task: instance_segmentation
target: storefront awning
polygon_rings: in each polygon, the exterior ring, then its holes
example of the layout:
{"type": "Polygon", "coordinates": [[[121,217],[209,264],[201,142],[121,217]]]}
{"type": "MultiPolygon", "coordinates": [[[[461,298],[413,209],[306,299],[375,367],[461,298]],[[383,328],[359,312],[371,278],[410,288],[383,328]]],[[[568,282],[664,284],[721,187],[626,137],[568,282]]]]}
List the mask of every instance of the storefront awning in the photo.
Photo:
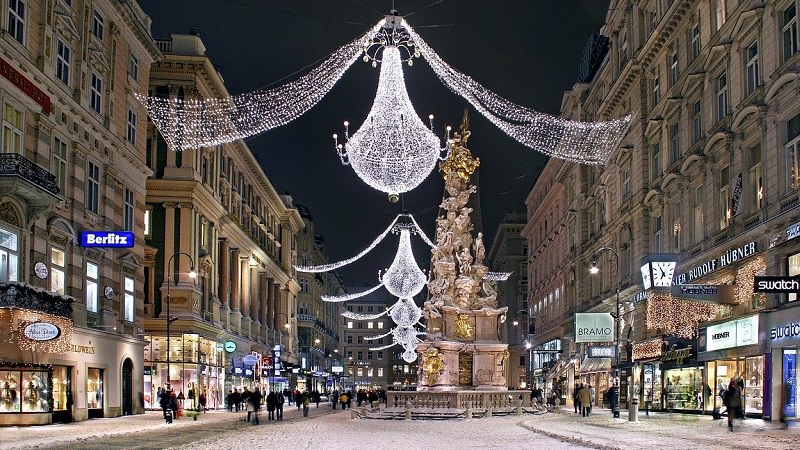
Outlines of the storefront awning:
{"type": "Polygon", "coordinates": [[[562,359],[548,372],[546,379],[556,379],[560,378],[569,370],[575,366],[574,360],[566,364],[562,359]]]}
{"type": "Polygon", "coordinates": [[[578,373],[589,373],[602,372],[611,370],[611,358],[585,358],[581,365],[578,373]]]}
{"type": "Polygon", "coordinates": [[[545,377],[545,378],[549,379],[556,378],[556,373],[561,369],[564,364],[564,360],[558,360],[554,366],[548,371],[545,377]]]}

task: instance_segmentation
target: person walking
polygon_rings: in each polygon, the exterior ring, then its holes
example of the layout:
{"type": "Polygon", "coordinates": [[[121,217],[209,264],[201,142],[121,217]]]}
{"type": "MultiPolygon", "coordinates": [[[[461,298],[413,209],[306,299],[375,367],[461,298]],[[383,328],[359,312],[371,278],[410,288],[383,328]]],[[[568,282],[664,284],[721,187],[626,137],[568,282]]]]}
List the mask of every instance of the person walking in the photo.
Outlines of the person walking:
{"type": "Polygon", "coordinates": [[[347,392],[344,392],[340,395],[339,400],[341,404],[341,409],[344,410],[346,409],[348,401],[348,397],[349,399],[347,392]]]}
{"type": "Polygon", "coordinates": [[[311,395],[310,393],[307,389],[301,396],[302,402],[303,417],[307,417],[309,412],[309,408],[311,400],[311,395]]]}
{"type": "Polygon", "coordinates": [[[277,404],[277,396],[273,390],[267,396],[266,401],[268,413],[268,421],[275,420],[275,412],[277,404]]]}
{"type": "Polygon", "coordinates": [[[159,404],[162,409],[164,418],[167,424],[172,422],[170,403],[170,394],[169,390],[165,388],[161,392],[159,400],[159,404]]]}
{"type": "Polygon", "coordinates": [[[580,406],[582,417],[586,417],[590,414],[591,400],[591,390],[587,387],[583,387],[578,390],[578,402],[580,406]]]}
{"type": "Polygon", "coordinates": [[[174,391],[175,390],[170,389],[169,392],[169,399],[170,409],[172,410],[173,416],[173,417],[176,421],[178,417],[178,404],[177,397],[174,391]]]}
{"type": "Polygon", "coordinates": [[[203,412],[207,411],[206,405],[207,403],[207,398],[205,392],[201,392],[198,398],[198,411],[203,411],[203,412]]]}
{"type": "Polygon", "coordinates": [[[591,399],[589,405],[588,404],[589,409],[589,413],[591,413],[592,408],[596,400],[596,395],[595,388],[590,384],[588,384],[588,389],[590,393],[591,397],[591,399]]]}
{"type": "Polygon", "coordinates": [[[250,393],[247,400],[250,405],[252,405],[252,417],[253,415],[252,423],[258,426],[259,422],[258,414],[261,406],[262,396],[261,392],[257,389],[250,393]]]}
{"type": "Polygon", "coordinates": [[[730,431],[733,431],[733,419],[740,417],[741,401],[741,392],[739,387],[736,383],[735,377],[730,380],[727,390],[724,393],[723,402],[726,407],[728,420],[728,427],[730,431]]]}
{"type": "Polygon", "coordinates": [[[336,411],[337,403],[339,400],[339,394],[338,390],[335,390],[331,393],[330,398],[332,405],[332,409],[336,411]]]}
{"type": "Polygon", "coordinates": [[[283,420],[283,407],[285,402],[285,398],[283,394],[279,391],[276,396],[276,420],[281,421],[283,420]]]}
{"type": "Polygon", "coordinates": [[[746,394],[745,384],[744,380],[741,375],[737,374],[735,376],[735,383],[739,388],[741,395],[740,406],[738,413],[738,418],[744,420],[745,418],[746,394]]]}
{"type": "Polygon", "coordinates": [[[536,407],[540,411],[543,404],[543,396],[542,389],[537,386],[539,385],[534,384],[533,388],[530,395],[531,406],[536,407]]]}
{"type": "Polygon", "coordinates": [[[582,384],[581,383],[577,383],[574,388],[572,393],[572,397],[574,406],[574,411],[576,414],[579,413],[579,405],[578,394],[581,388],[582,388],[582,384]]]}

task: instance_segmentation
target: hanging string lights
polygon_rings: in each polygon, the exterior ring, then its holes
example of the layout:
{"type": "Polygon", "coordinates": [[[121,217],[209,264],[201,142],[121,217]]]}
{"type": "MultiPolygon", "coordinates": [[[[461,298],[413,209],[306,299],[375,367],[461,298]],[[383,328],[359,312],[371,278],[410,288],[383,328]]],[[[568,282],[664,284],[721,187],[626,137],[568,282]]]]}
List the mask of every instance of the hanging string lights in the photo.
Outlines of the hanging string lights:
{"type": "Polygon", "coordinates": [[[402,62],[413,65],[414,57],[424,57],[438,77],[450,90],[464,98],[496,126],[522,144],[547,155],[573,162],[588,164],[604,164],[625,133],[632,118],[630,114],[615,120],[592,122],[577,122],[541,113],[506,100],[450,66],[399,16],[392,16],[390,26],[384,18],[363,35],[342,47],[303,77],[280,87],[222,98],[201,99],[137,96],[170,148],[176,151],[211,146],[248,137],[290,122],[303,114],[319,102],[359,57],[381,67],[378,89],[371,111],[359,130],[343,144],[336,143],[342,161],[351,165],[356,173],[371,186],[390,194],[391,198],[416,186],[429,174],[439,154],[439,141],[430,129],[418,118],[408,97],[402,71],[402,62]],[[379,47],[383,51],[370,53],[370,49],[379,47]]]}

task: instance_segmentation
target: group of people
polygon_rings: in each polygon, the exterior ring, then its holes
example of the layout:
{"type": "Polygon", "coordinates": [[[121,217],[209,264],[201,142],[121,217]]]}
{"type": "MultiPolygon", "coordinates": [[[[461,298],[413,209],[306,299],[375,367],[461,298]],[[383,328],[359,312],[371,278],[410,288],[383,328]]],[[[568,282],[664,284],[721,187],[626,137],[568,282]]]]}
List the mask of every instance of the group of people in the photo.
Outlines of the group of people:
{"type": "Polygon", "coordinates": [[[591,412],[592,406],[595,400],[595,390],[591,384],[585,384],[581,382],[576,384],[575,388],[572,395],[575,411],[575,413],[581,413],[583,417],[587,417],[591,412]]]}
{"type": "Polygon", "coordinates": [[[374,407],[374,402],[386,403],[387,399],[386,393],[381,389],[374,390],[370,389],[365,389],[361,388],[356,393],[356,400],[358,406],[365,405],[369,403],[370,408],[374,407]]]}

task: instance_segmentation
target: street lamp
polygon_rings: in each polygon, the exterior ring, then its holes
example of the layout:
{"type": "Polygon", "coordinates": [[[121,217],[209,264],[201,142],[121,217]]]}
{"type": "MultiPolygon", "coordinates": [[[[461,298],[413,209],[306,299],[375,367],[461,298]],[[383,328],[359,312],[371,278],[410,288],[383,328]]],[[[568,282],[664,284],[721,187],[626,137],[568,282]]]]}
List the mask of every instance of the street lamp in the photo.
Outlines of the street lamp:
{"type": "MultiPolygon", "coordinates": [[[[615,348],[616,352],[615,356],[614,379],[613,383],[618,383],[620,376],[619,366],[620,366],[620,294],[619,256],[615,250],[609,247],[602,247],[594,252],[592,259],[592,266],[590,271],[593,275],[599,272],[596,259],[598,254],[604,251],[610,251],[615,256],[616,280],[616,315],[614,316],[615,322],[615,348]]],[[[613,417],[620,418],[619,402],[620,392],[620,388],[617,384],[615,391],[615,401],[612,409],[613,417]]]]}
{"type": "MultiPolygon", "coordinates": [[[[188,253],[182,252],[176,252],[169,258],[167,266],[168,273],[167,286],[167,297],[166,320],[167,361],[167,387],[171,389],[170,372],[170,365],[171,361],[170,354],[170,337],[171,323],[177,319],[177,317],[171,317],[170,310],[171,299],[170,292],[170,288],[173,281],[172,276],[172,261],[175,256],[184,255],[189,258],[190,264],[189,278],[194,279],[197,275],[194,269],[194,262],[192,257],[188,253]]],[[[177,287],[178,282],[178,276],[176,275],[174,282],[177,287]]]]}
{"type": "MultiPolygon", "coordinates": [[[[290,327],[288,316],[284,313],[279,312],[273,314],[275,321],[273,324],[272,335],[273,333],[273,367],[270,373],[270,385],[274,380],[274,375],[276,371],[276,367],[277,363],[274,356],[275,335],[277,327],[277,319],[280,315],[287,319],[284,326],[287,330],[287,334],[290,327]]],[[[281,348],[282,346],[282,332],[279,331],[278,337],[279,337],[278,343],[278,347],[281,348]]],[[[272,389],[272,386],[269,387],[272,389]]]]}

